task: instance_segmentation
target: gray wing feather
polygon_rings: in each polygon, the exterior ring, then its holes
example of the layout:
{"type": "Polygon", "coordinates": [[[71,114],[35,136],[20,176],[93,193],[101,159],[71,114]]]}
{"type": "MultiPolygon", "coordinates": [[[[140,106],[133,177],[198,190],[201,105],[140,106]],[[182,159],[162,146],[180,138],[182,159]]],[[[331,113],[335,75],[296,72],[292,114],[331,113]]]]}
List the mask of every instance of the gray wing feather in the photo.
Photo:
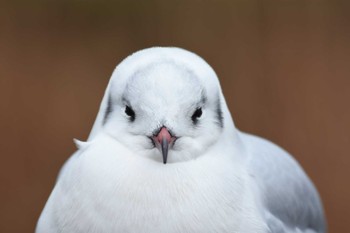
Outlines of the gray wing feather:
{"type": "Polygon", "coordinates": [[[318,194],[314,186],[300,166],[287,152],[274,144],[264,139],[247,134],[242,133],[243,141],[250,157],[248,163],[251,175],[255,181],[261,196],[264,207],[264,216],[271,233],[276,233],[283,232],[290,233],[294,232],[307,233],[326,233],[326,225],[321,202],[318,194]]]}

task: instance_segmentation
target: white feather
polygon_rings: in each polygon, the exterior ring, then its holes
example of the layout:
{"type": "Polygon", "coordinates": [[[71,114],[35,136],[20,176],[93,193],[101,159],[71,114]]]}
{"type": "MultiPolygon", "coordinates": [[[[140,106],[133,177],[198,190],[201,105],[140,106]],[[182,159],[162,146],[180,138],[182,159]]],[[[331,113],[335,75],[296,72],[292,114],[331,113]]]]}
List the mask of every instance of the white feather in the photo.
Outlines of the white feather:
{"type": "MultiPolygon", "coordinates": [[[[177,48],[151,48],[136,53],[125,59],[115,70],[106,90],[99,112],[88,140],[84,143],[76,140],[78,150],[67,163],[59,178],[38,222],[37,232],[109,232],[151,233],[163,232],[174,233],[195,232],[246,233],[283,232],[324,232],[322,209],[316,192],[311,183],[296,163],[291,160],[288,154],[269,142],[243,134],[236,130],[221,91],[220,85],[215,73],[205,61],[193,53],[177,48]],[[307,193],[314,202],[314,212],[303,209],[291,214],[302,214],[311,219],[306,227],[303,221],[292,224],[276,215],[275,206],[269,204],[269,196],[278,197],[281,193],[286,203],[294,203],[301,195],[296,187],[301,185],[306,187],[307,193]],[[179,137],[169,152],[168,164],[163,165],[160,153],[152,144],[148,136],[164,125],[179,137]],[[272,176],[279,176],[282,171],[272,174],[265,170],[264,164],[272,166],[271,159],[278,161],[282,169],[287,168],[291,174],[284,179],[273,182],[255,178],[259,176],[268,179],[272,176]],[[132,123],[129,117],[124,113],[125,105],[131,105],[135,113],[135,119],[132,123]],[[199,107],[204,110],[196,125],[191,119],[192,114],[199,107]],[[289,197],[282,190],[285,182],[290,182],[292,191],[297,190],[289,197]],[[321,221],[319,225],[312,229],[314,219],[321,221]],[[222,113],[223,122],[219,121],[222,113]],[[259,162],[260,154],[263,159],[259,162]]],[[[283,210],[283,205],[276,205],[283,210]]]]}

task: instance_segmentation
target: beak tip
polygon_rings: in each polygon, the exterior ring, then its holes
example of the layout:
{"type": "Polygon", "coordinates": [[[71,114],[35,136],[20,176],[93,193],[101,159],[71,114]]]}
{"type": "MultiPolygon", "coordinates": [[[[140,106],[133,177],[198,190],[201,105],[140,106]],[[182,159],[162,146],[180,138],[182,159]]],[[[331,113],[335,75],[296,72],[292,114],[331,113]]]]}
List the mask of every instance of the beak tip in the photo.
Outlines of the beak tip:
{"type": "Polygon", "coordinates": [[[167,162],[167,156],[164,156],[163,159],[163,164],[166,164],[167,162]]]}
{"type": "Polygon", "coordinates": [[[161,144],[162,150],[163,160],[163,164],[166,164],[167,162],[167,158],[168,154],[169,144],[168,140],[165,139],[167,138],[163,138],[161,144]]]}

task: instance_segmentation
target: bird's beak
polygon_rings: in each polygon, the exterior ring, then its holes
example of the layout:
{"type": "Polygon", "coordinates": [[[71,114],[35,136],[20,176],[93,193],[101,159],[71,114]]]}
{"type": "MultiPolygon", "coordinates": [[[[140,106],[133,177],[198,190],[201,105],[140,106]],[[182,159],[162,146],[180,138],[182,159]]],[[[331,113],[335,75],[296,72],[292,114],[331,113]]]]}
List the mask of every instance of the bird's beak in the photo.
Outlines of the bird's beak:
{"type": "Polygon", "coordinates": [[[157,148],[161,151],[163,158],[163,163],[166,164],[167,162],[167,158],[168,154],[169,146],[173,143],[174,139],[171,135],[166,127],[162,127],[159,132],[158,134],[153,137],[153,141],[154,141],[157,148]]]}

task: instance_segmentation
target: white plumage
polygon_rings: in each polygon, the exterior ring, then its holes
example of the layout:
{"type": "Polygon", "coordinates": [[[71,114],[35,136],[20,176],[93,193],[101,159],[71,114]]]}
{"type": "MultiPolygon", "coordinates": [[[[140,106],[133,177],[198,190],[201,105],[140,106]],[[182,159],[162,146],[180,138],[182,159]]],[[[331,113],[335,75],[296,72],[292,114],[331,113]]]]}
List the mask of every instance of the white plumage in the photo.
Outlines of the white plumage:
{"type": "Polygon", "coordinates": [[[125,59],[115,70],[107,88],[96,120],[87,142],[79,142],[79,149],[68,161],[63,168],[53,191],[39,219],[36,233],[63,232],[105,232],[156,233],[160,232],[175,233],[212,232],[225,233],[277,233],[281,232],[294,233],[301,232],[308,233],[325,232],[325,223],[321,203],[316,190],[299,165],[282,149],[266,140],[240,132],[234,125],[215,73],[207,63],[195,54],[176,48],[150,48],[138,52],[125,59]]]}

